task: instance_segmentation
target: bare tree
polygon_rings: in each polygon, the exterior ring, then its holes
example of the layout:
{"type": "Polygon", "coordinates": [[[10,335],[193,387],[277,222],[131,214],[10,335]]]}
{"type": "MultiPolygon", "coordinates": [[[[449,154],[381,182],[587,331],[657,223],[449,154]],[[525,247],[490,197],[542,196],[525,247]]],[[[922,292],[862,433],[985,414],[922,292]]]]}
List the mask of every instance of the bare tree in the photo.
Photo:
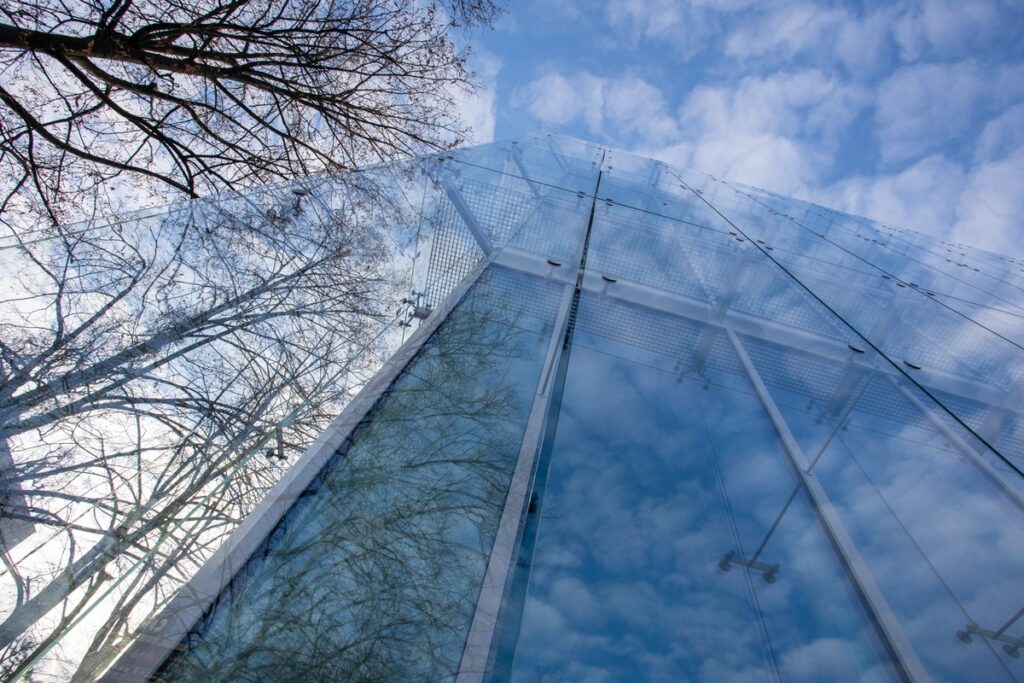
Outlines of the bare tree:
{"type": "Polygon", "coordinates": [[[346,386],[374,368],[394,321],[404,267],[394,265],[394,237],[409,239],[416,217],[407,215],[386,173],[308,183],[296,194],[286,187],[212,201],[188,202],[166,214],[109,224],[54,228],[61,240],[21,241],[13,251],[28,262],[5,304],[0,349],[0,426],[14,459],[0,481],[4,518],[31,522],[63,550],[40,566],[19,544],[17,555],[4,548],[14,601],[0,627],[0,642],[17,668],[19,659],[36,655],[87,610],[109,580],[131,571],[130,585],[121,587],[103,642],[123,636],[123,614],[145,599],[152,609],[162,598],[151,591],[163,577],[162,596],[174,588],[213,550],[276,479],[277,463],[311,441],[346,400],[346,386]],[[60,617],[43,629],[36,624],[59,608],[60,617]]]}
{"type": "Polygon", "coordinates": [[[41,211],[54,222],[63,222],[97,200],[110,201],[123,182],[194,195],[313,173],[351,168],[371,161],[456,144],[462,131],[452,106],[459,90],[473,87],[462,53],[454,42],[452,27],[489,22],[497,8],[490,0],[72,0],[9,0],[0,9],[0,64],[5,75],[0,90],[0,170],[9,179],[0,206],[0,216],[12,209],[41,211]]]}
{"type": "Polygon", "coordinates": [[[399,191],[407,180],[386,174],[337,172],[459,143],[463,130],[453,111],[456,97],[474,86],[454,29],[488,23],[498,10],[492,0],[13,0],[0,7],[0,223],[0,257],[9,276],[0,305],[0,578],[11,594],[0,627],[0,666],[7,674],[24,670],[103,598],[108,614],[85,661],[68,664],[81,677],[98,668],[131,630],[128,615],[149,613],[180,585],[277,478],[280,461],[313,439],[346,399],[348,384],[371,370],[386,350],[403,270],[392,265],[401,250],[390,227],[415,225],[399,191]],[[217,200],[199,199],[110,221],[96,216],[223,192],[217,200]],[[37,533],[15,550],[3,533],[18,524],[37,533]],[[335,175],[292,187],[293,178],[324,171],[335,175]],[[260,191],[232,191],[285,180],[260,191]]]}

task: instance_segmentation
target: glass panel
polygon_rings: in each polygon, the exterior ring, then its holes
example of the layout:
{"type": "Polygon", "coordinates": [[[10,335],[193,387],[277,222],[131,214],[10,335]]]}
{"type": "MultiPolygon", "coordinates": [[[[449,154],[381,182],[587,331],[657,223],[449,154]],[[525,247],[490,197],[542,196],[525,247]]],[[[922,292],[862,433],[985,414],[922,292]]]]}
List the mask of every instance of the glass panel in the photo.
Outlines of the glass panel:
{"type": "Polygon", "coordinates": [[[520,188],[543,192],[545,187],[556,187],[574,192],[581,191],[592,194],[604,150],[595,145],[576,140],[548,135],[537,135],[518,140],[502,141],[476,147],[451,151],[441,156],[454,162],[450,167],[460,167],[464,173],[478,172],[473,169],[497,172],[507,176],[520,188]]]}
{"type": "Polygon", "coordinates": [[[441,171],[434,171],[434,178],[441,177],[440,186],[428,193],[424,208],[425,228],[421,238],[421,249],[429,253],[429,264],[425,282],[426,304],[433,309],[485,256],[485,248],[493,251],[504,248],[523,250],[540,257],[571,263],[578,261],[585,235],[590,203],[589,197],[557,189],[549,189],[540,197],[527,191],[504,186],[505,176],[479,170],[468,176],[443,175],[441,171]]]}
{"type": "Polygon", "coordinates": [[[352,445],[338,453],[250,561],[187,642],[187,650],[169,661],[159,678],[170,681],[301,680],[450,680],[457,670],[475,602],[547,348],[562,288],[534,278],[491,268],[440,328],[350,439],[352,445]]]}
{"type": "MultiPolygon", "coordinates": [[[[817,478],[933,681],[1011,681],[1024,679],[1024,663],[1005,642],[975,634],[965,638],[969,623],[993,632],[1009,621],[1024,604],[1024,506],[1019,477],[1008,480],[1019,485],[1007,488],[1002,477],[987,474],[980,448],[957,424],[939,418],[943,411],[931,399],[884,363],[861,362],[846,358],[828,358],[747,337],[742,342],[801,446],[817,478]]],[[[1014,638],[1024,624],[1012,625],[1007,634],[1014,638]]]]}
{"type": "Polygon", "coordinates": [[[675,203],[673,212],[677,217],[692,209],[687,218],[654,216],[622,206],[599,201],[595,213],[586,270],[626,283],[637,283],[679,295],[689,302],[703,304],[711,317],[735,313],[811,331],[823,338],[853,341],[856,336],[782,270],[702,203],[692,199],[675,203]]]}
{"type": "Polygon", "coordinates": [[[504,142],[455,152],[426,160],[425,197],[419,249],[430,256],[423,287],[427,306],[433,308],[485,257],[501,249],[517,250],[566,263],[575,263],[580,259],[600,158],[599,148],[544,137],[520,142],[504,142]]]}
{"type": "Polygon", "coordinates": [[[1020,311],[1024,301],[1024,284],[1019,267],[1012,258],[989,253],[962,245],[956,245],[910,231],[889,227],[867,219],[838,212],[797,200],[785,198],[751,188],[742,188],[741,191],[765,206],[790,216],[798,224],[825,236],[869,262],[908,282],[916,282],[923,286],[937,286],[957,296],[1001,302],[1020,311]]]}
{"type": "Polygon", "coordinates": [[[1024,418],[1019,407],[1024,399],[1024,332],[1024,309],[1016,307],[1023,292],[1011,281],[995,287],[995,274],[1008,272],[1010,264],[995,267],[996,257],[990,254],[986,284],[972,268],[959,268],[955,274],[936,266],[937,241],[929,251],[864,221],[750,188],[735,186],[690,172],[678,172],[681,179],[704,194],[741,232],[758,243],[763,253],[819,299],[931,395],[960,397],[944,406],[991,447],[989,452],[1011,468],[1024,472],[1024,446],[1009,431],[1024,418]],[[963,412],[963,399],[984,397],[988,410],[963,412]],[[959,275],[970,271],[978,277],[959,275]]]}
{"type": "MultiPolygon", "coordinates": [[[[362,207],[367,223],[384,225],[392,208],[393,280],[413,283],[405,325],[436,306],[487,256],[535,274],[578,263],[590,227],[582,300],[570,319],[574,331],[532,500],[522,521],[523,550],[509,583],[494,651],[493,680],[893,680],[900,673],[876,617],[902,632],[934,682],[1023,680],[1024,578],[1024,263],[754,189],[569,139],[537,135],[359,172],[385,201],[361,203],[331,176],[217,203],[253,205],[260,217],[328,223],[341,208],[362,207]]],[[[563,286],[492,266],[298,502],[161,674],[165,680],[308,679],[450,680],[455,676],[563,286]]]]}
{"type": "Polygon", "coordinates": [[[551,472],[543,499],[539,536],[523,617],[512,680],[786,680],[899,680],[874,626],[844,572],[764,410],[723,332],[707,325],[587,293],[580,305],[553,447],[551,472]],[[697,366],[693,362],[702,352],[706,359],[697,366]]]}
{"type": "Polygon", "coordinates": [[[1024,309],[1016,307],[1022,291],[1010,273],[1015,264],[981,252],[958,248],[964,260],[970,254],[989,269],[985,273],[968,266],[953,274],[937,265],[938,242],[897,240],[895,230],[881,229],[867,221],[692,172],[669,170],[684,183],[723,214],[736,232],[754,242],[761,258],[750,257],[752,275],[747,275],[734,306],[822,336],[825,331],[808,327],[792,304],[780,298],[778,306],[743,307],[743,296],[761,302],[773,279],[783,276],[793,284],[787,298],[798,300],[796,289],[816,300],[811,305],[836,323],[835,312],[850,326],[844,334],[854,345],[865,345],[864,339],[884,352],[891,362],[933,397],[953,396],[943,407],[986,442],[987,456],[1003,461],[1001,469],[1024,470],[1024,445],[1016,436],[1014,425],[1022,421],[1020,410],[1024,392],[1024,309]],[[987,410],[964,413],[965,399],[981,398],[987,410]]]}

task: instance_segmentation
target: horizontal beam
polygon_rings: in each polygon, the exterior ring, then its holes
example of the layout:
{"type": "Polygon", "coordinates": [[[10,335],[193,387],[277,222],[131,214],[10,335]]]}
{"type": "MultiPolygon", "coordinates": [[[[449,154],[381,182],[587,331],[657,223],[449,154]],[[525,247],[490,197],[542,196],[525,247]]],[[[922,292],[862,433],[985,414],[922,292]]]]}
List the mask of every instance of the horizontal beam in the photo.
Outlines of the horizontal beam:
{"type": "MultiPolygon", "coordinates": [[[[585,272],[583,290],[708,325],[719,326],[727,324],[738,333],[840,364],[847,362],[850,352],[847,341],[822,335],[735,310],[719,312],[712,303],[693,297],[618,277],[611,283],[604,278],[604,274],[592,271],[585,272]]],[[[1020,416],[1020,406],[1012,403],[1006,395],[986,384],[934,368],[924,367],[914,371],[917,382],[928,388],[1009,411],[1020,416]]],[[[518,249],[506,247],[495,256],[495,262],[507,268],[544,277],[551,277],[551,266],[544,256],[518,249]]],[[[866,370],[898,377],[902,375],[887,363],[871,366],[872,349],[868,348],[860,364],[866,370]]]]}

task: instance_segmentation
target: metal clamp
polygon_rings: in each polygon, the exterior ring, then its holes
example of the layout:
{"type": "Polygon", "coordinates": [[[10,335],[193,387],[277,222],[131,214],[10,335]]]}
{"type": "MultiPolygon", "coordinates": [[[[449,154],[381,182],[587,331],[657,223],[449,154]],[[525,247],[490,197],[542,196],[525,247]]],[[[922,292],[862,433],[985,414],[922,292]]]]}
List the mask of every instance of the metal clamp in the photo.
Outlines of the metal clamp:
{"type": "Polygon", "coordinates": [[[770,564],[753,559],[744,558],[733,551],[729,551],[719,562],[717,567],[724,572],[729,572],[733,564],[747,567],[753,569],[762,573],[762,577],[764,581],[770,584],[774,583],[777,579],[780,569],[780,563],[770,564]]]}

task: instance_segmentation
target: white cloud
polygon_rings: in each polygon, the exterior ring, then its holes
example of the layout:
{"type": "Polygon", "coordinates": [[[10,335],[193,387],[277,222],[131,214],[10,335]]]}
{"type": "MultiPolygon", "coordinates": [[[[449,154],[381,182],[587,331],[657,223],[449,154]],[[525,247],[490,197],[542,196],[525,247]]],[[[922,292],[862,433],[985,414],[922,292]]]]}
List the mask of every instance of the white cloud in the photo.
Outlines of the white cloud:
{"type": "Polygon", "coordinates": [[[978,65],[970,62],[951,64],[918,64],[899,69],[880,86],[877,101],[876,130],[882,158],[887,161],[902,161],[943,146],[953,138],[964,135],[969,130],[981,98],[987,88],[978,65]]]}
{"type": "Polygon", "coordinates": [[[1012,107],[1002,114],[987,123],[979,137],[975,158],[980,161],[997,159],[1008,151],[1024,146],[1024,103],[1012,107]]]}
{"type": "Polygon", "coordinates": [[[1024,98],[1024,65],[987,66],[971,61],[952,63],[923,63],[900,68],[881,84],[877,97],[876,132],[882,158],[886,162],[907,161],[965,139],[977,130],[979,117],[1002,109],[1024,98]]]}
{"type": "Polygon", "coordinates": [[[677,58],[689,59],[696,55],[709,44],[710,40],[720,29],[715,20],[717,12],[737,10],[749,4],[752,0],[709,0],[690,2],[678,0],[610,0],[604,4],[603,18],[608,27],[607,38],[610,45],[624,44],[631,47],[646,47],[651,41],[658,41],[672,48],[677,58]]]}
{"type": "Polygon", "coordinates": [[[679,32],[684,22],[684,4],[673,0],[611,0],[604,5],[604,15],[607,22],[613,27],[630,35],[635,39],[642,38],[663,38],[679,32]]]}
{"type": "Polygon", "coordinates": [[[1024,254],[1024,226],[1021,218],[1024,214],[1024,192],[1020,192],[1024,176],[1024,146],[1020,146],[1014,152],[999,160],[981,164],[972,170],[961,196],[957,211],[954,235],[958,239],[972,245],[999,253],[1024,254]]]}
{"type": "Polygon", "coordinates": [[[798,191],[814,181],[822,168],[828,167],[838,136],[868,102],[866,91],[814,70],[775,74],[760,78],[748,77],[735,86],[706,86],[694,89],[681,109],[681,125],[687,136],[693,140],[688,159],[667,159],[734,180],[786,192],[798,191]]]}
{"type": "Polygon", "coordinates": [[[991,120],[980,137],[974,163],[966,167],[936,153],[898,172],[867,177],[853,177],[811,193],[814,200],[823,204],[888,223],[997,252],[1019,254],[1024,253],[1024,236],[1020,216],[1024,215],[1024,194],[1019,190],[1024,176],[1024,105],[1017,105],[991,120]]]}
{"type": "Polygon", "coordinates": [[[583,13],[576,0],[531,0],[530,4],[532,12],[536,15],[543,16],[562,21],[577,21],[583,13]]]}
{"type": "Polygon", "coordinates": [[[861,88],[847,84],[818,70],[796,72],[782,72],[763,77],[746,77],[735,86],[702,86],[692,92],[682,107],[683,121],[704,131],[727,133],[772,132],[794,137],[799,136],[821,138],[829,145],[867,103],[867,93],[861,88]]]}
{"type": "Polygon", "coordinates": [[[930,53],[939,56],[948,56],[962,53],[967,49],[988,45],[997,34],[1006,20],[1005,4],[989,0],[974,0],[967,2],[960,0],[924,0],[908,11],[894,24],[893,33],[905,61],[917,60],[930,53]]]}
{"type": "MultiPolygon", "coordinates": [[[[585,118],[593,105],[601,100],[600,89],[603,83],[588,74],[582,74],[574,80],[560,74],[552,73],[535,80],[513,93],[512,102],[514,106],[523,107],[534,117],[547,126],[568,124],[578,118],[585,118]]],[[[588,129],[594,133],[595,124],[588,122],[588,129]]]]}
{"type": "Polygon", "coordinates": [[[727,55],[741,61],[769,59],[789,63],[798,57],[810,58],[817,65],[842,65],[851,72],[863,75],[877,73],[886,57],[891,56],[908,63],[926,59],[950,59],[989,45],[1014,19],[1020,8],[998,0],[923,0],[888,3],[870,9],[860,10],[803,0],[799,2],[767,3],[757,6],[729,26],[723,49],[727,55]]]}
{"type": "Polygon", "coordinates": [[[546,126],[565,125],[578,120],[583,122],[589,132],[596,136],[611,135],[622,144],[630,140],[671,139],[677,135],[677,123],[668,113],[664,97],[659,89],[643,80],[633,77],[601,78],[585,71],[566,76],[554,72],[539,78],[513,93],[513,105],[522,107],[546,126]]]}
{"type": "MultiPolygon", "coordinates": [[[[884,8],[860,18],[845,14],[836,23],[834,37],[835,55],[844,66],[852,72],[861,74],[874,73],[882,68],[882,63],[889,49],[890,41],[889,30],[895,14],[891,8],[884,8]]],[[[823,36],[822,44],[828,47],[831,43],[829,33],[823,36]]]]}
{"type": "Polygon", "coordinates": [[[867,72],[876,69],[889,42],[889,30],[895,12],[890,8],[884,8],[861,17],[844,8],[829,8],[806,3],[778,5],[767,9],[754,20],[742,23],[725,40],[725,53],[741,61],[771,57],[790,62],[798,56],[811,56],[816,63],[838,63],[855,72],[867,72]]]}
{"type": "Polygon", "coordinates": [[[642,80],[634,78],[621,78],[609,81],[605,90],[604,114],[608,124],[616,129],[625,131],[629,135],[645,139],[671,140],[679,133],[675,119],[668,114],[664,97],[658,88],[642,80]]]}
{"type": "Polygon", "coordinates": [[[960,165],[936,155],[924,159],[897,173],[867,177],[852,177],[816,192],[812,199],[822,204],[894,225],[917,230],[941,237],[948,237],[955,218],[958,198],[966,180],[966,174],[960,165]]]}
{"type": "Polygon", "coordinates": [[[805,148],[789,138],[770,134],[755,135],[738,135],[728,138],[713,138],[702,142],[696,147],[692,160],[694,167],[735,181],[788,193],[800,191],[814,175],[813,150],[805,148]]]}
{"type": "MultiPolygon", "coordinates": [[[[780,666],[793,680],[811,681],[816,680],[841,680],[850,676],[849,665],[851,659],[856,660],[858,654],[856,650],[857,644],[838,638],[820,638],[782,650],[780,666]]],[[[858,680],[872,683],[892,680],[892,672],[880,666],[876,666],[861,674],[858,680]]]]}
{"type": "Polygon", "coordinates": [[[457,95],[456,110],[462,122],[471,129],[467,142],[471,144],[481,144],[493,141],[495,133],[497,77],[502,67],[501,61],[493,54],[484,50],[479,50],[474,54],[469,66],[473,69],[482,84],[482,88],[473,93],[457,95]]]}

